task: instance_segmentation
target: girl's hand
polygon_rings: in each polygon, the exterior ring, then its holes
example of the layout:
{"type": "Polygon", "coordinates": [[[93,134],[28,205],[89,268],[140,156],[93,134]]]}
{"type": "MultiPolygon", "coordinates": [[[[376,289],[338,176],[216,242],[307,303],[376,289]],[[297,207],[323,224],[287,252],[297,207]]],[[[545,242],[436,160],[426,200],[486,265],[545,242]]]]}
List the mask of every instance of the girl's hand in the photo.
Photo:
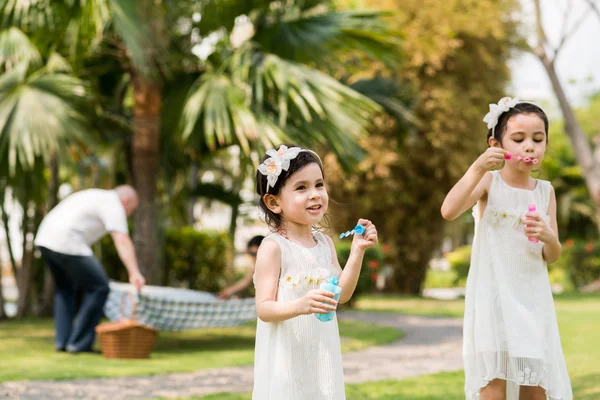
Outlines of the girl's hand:
{"type": "Polygon", "coordinates": [[[352,246],[364,251],[368,248],[373,247],[378,243],[378,239],[377,232],[375,225],[370,221],[365,219],[359,219],[357,224],[361,225],[365,227],[365,231],[363,235],[359,235],[355,234],[353,239],[352,246]]]}
{"type": "Polygon", "coordinates": [[[510,153],[502,148],[496,147],[490,147],[482,154],[479,157],[474,163],[473,165],[476,169],[482,173],[489,171],[496,170],[500,168],[505,159],[505,155],[510,153]]]}
{"type": "Polygon", "coordinates": [[[334,293],[325,290],[315,289],[306,293],[299,301],[299,314],[302,315],[317,313],[325,314],[331,311],[335,311],[337,307],[337,301],[333,300],[334,293]]]}
{"type": "Polygon", "coordinates": [[[539,240],[540,242],[547,243],[556,239],[554,231],[549,228],[541,217],[537,212],[529,212],[526,214],[526,218],[532,218],[522,220],[522,223],[526,225],[525,228],[525,235],[529,238],[534,238],[539,240]]]}

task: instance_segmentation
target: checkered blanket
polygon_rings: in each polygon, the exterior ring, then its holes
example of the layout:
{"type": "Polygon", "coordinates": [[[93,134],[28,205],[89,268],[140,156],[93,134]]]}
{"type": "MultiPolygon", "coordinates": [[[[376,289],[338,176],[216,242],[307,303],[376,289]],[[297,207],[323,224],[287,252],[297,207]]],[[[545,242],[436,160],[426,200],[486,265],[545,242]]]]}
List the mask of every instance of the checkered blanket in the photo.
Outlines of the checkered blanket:
{"type": "Polygon", "coordinates": [[[139,295],[130,284],[111,282],[109,295],[104,308],[104,313],[110,320],[115,321],[124,318],[131,318],[131,297],[135,303],[135,320],[146,325],[162,331],[175,331],[198,328],[225,327],[240,325],[257,318],[254,299],[228,300],[218,300],[214,294],[192,290],[153,286],[144,286],[139,295]]]}

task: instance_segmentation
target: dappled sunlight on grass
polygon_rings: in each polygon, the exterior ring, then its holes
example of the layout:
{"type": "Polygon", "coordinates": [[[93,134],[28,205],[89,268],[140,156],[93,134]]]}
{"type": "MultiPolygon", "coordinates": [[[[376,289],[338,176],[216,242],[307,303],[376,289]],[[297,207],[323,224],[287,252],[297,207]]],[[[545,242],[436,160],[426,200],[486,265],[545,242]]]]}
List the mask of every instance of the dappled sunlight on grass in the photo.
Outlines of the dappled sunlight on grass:
{"type": "Polygon", "coordinates": [[[402,297],[402,296],[380,295],[382,296],[364,296],[359,299],[357,303],[357,308],[362,311],[381,312],[393,312],[414,315],[421,315],[445,317],[462,317],[464,310],[464,300],[462,299],[448,301],[444,300],[439,300],[410,296],[402,297]]]}
{"type": "MultiPolygon", "coordinates": [[[[600,348],[597,344],[597,338],[600,331],[600,294],[581,294],[570,293],[554,296],[563,347],[569,372],[572,382],[574,400],[596,400],[600,398],[600,348]]],[[[460,371],[430,375],[398,381],[390,380],[353,385],[346,385],[347,400],[463,400],[464,373],[460,371]]],[[[386,296],[367,296],[360,299],[358,306],[360,310],[375,310],[379,312],[397,312],[435,316],[449,316],[462,317],[464,303],[462,300],[446,301],[423,299],[412,297],[386,296]]],[[[251,394],[217,394],[193,400],[251,400],[251,394]]]]}
{"type": "MultiPolygon", "coordinates": [[[[102,377],[156,374],[174,372],[186,372],[209,368],[249,365],[253,363],[256,323],[252,322],[242,326],[230,328],[204,329],[160,333],[150,359],[142,360],[110,360],[98,355],[88,354],[72,355],[54,351],[53,340],[54,331],[51,319],[25,319],[8,321],[0,324],[0,381],[47,379],[69,379],[89,377],[102,377]]],[[[340,331],[344,339],[342,346],[343,351],[359,350],[369,346],[393,342],[401,337],[403,333],[391,328],[382,327],[355,321],[340,321],[340,331]]]]}

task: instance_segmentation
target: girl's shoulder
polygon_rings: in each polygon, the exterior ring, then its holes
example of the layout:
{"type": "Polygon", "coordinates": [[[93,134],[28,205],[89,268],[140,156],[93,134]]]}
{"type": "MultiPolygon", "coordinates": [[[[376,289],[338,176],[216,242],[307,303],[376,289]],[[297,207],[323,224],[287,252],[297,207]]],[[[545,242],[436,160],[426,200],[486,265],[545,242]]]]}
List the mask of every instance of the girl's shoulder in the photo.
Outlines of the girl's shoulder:
{"type": "Polygon", "coordinates": [[[551,182],[547,180],[539,179],[536,178],[536,190],[538,190],[542,195],[545,198],[550,196],[554,193],[554,189],[551,182]]]}
{"type": "Polygon", "coordinates": [[[537,179],[537,186],[540,190],[544,199],[548,202],[553,195],[554,197],[554,188],[551,182],[547,180],[537,179]]]}
{"type": "Polygon", "coordinates": [[[268,234],[262,241],[259,247],[258,252],[270,254],[276,253],[280,252],[280,241],[278,237],[281,235],[272,234],[268,234]]]}
{"type": "Polygon", "coordinates": [[[313,234],[316,239],[320,241],[322,240],[324,243],[328,243],[332,242],[332,240],[330,236],[320,231],[313,231],[313,234]]]}
{"type": "Polygon", "coordinates": [[[497,177],[499,171],[487,171],[481,179],[476,189],[479,194],[478,200],[481,199],[485,200],[486,199],[492,185],[492,183],[497,177]]]}
{"type": "Polygon", "coordinates": [[[330,249],[335,249],[335,246],[333,241],[331,237],[323,232],[315,231],[313,234],[318,241],[323,243],[327,245],[330,249]]]}
{"type": "Polygon", "coordinates": [[[554,189],[551,182],[547,180],[540,179],[536,179],[538,183],[538,184],[541,187],[552,190],[554,190],[554,189]]]}

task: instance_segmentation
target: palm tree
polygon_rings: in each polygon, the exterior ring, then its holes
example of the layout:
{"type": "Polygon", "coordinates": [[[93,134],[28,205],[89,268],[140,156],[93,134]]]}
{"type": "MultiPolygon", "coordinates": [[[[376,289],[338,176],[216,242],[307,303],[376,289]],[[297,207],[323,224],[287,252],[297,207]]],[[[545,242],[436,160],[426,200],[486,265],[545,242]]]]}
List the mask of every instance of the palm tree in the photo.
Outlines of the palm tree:
{"type": "Polygon", "coordinates": [[[91,108],[88,99],[89,87],[85,82],[70,75],[70,64],[57,53],[33,41],[22,31],[14,26],[0,31],[0,175],[0,206],[9,249],[11,244],[8,226],[8,216],[4,206],[7,193],[23,207],[22,235],[23,258],[19,269],[11,252],[10,261],[19,287],[18,314],[22,315],[27,312],[33,264],[33,251],[32,240],[44,211],[42,206],[47,195],[45,169],[52,157],[64,155],[91,144],[90,126],[91,108]]]}
{"type": "Polygon", "coordinates": [[[4,29],[18,28],[35,37],[48,48],[55,47],[71,61],[74,74],[95,83],[97,77],[90,74],[90,53],[118,61],[115,67],[133,90],[132,125],[132,176],[140,197],[140,207],[136,213],[134,237],[142,270],[151,283],[160,281],[157,232],[159,226],[156,190],[160,159],[161,133],[171,136],[177,132],[160,121],[178,121],[183,138],[191,149],[215,149],[237,143],[245,156],[281,141],[292,140],[303,145],[326,144],[347,166],[362,154],[354,138],[366,131],[370,118],[378,108],[376,104],[318,69],[334,69],[343,64],[337,54],[358,49],[374,58],[385,59],[393,46],[377,13],[335,11],[327,0],[289,0],[274,3],[266,0],[203,0],[183,2],[170,1],[84,0],[69,2],[37,1],[0,1],[3,17],[0,27],[4,29]],[[241,16],[250,21],[254,32],[243,45],[232,45],[230,38],[241,16]],[[172,102],[183,106],[178,109],[163,110],[164,95],[180,84],[190,85],[172,102]],[[192,55],[193,47],[216,38],[217,50],[203,60],[192,55]],[[43,43],[49,36],[54,42],[43,43]]]}

